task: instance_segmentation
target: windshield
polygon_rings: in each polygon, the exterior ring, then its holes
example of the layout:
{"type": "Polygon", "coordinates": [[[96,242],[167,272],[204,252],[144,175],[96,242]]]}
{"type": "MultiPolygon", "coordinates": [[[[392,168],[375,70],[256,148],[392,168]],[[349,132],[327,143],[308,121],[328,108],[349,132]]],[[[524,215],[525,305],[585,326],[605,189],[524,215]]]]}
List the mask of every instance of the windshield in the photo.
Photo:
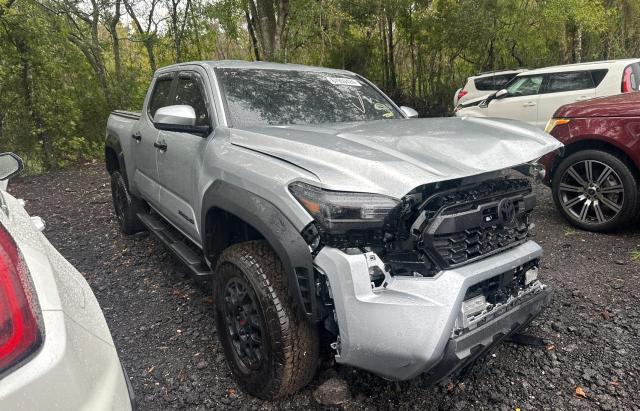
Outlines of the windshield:
{"type": "Polygon", "coordinates": [[[403,118],[385,96],[360,78],[352,75],[306,71],[254,69],[225,68],[216,70],[216,75],[221,86],[227,109],[230,126],[243,128],[272,125],[311,124],[392,119],[403,118]]]}

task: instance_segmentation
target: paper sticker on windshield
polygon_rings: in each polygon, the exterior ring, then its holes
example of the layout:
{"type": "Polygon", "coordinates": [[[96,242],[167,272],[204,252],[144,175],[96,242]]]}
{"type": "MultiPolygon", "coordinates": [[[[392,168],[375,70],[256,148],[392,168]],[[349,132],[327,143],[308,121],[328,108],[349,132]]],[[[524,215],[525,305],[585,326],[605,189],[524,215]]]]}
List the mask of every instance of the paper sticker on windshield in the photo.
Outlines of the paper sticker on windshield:
{"type": "Polygon", "coordinates": [[[386,113],[383,113],[383,117],[387,118],[391,118],[395,117],[395,116],[391,109],[388,105],[379,102],[374,104],[374,108],[379,111],[383,111],[386,113]]]}
{"type": "Polygon", "coordinates": [[[331,84],[336,85],[342,85],[360,87],[361,83],[356,80],[351,78],[332,77],[328,77],[326,78],[331,84]]]}

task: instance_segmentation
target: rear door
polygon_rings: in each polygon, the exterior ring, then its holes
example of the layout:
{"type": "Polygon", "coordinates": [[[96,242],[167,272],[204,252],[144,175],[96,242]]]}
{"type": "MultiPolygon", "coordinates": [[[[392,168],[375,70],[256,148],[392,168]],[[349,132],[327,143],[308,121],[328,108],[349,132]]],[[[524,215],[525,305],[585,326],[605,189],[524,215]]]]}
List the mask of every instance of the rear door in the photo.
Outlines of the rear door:
{"type": "MultiPolygon", "coordinates": [[[[159,179],[161,183],[160,192],[159,211],[196,244],[200,244],[200,237],[194,207],[198,181],[198,172],[201,165],[203,153],[211,137],[207,136],[203,137],[188,133],[165,131],[160,131],[158,138],[158,145],[166,145],[166,150],[156,150],[159,179]]],[[[195,70],[180,71],[176,78],[174,96],[171,104],[189,105],[194,108],[196,115],[196,125],[209,125],[213,131],[213,115],[211,106],[212,98],[207,94],[210,89],[205,82],[206,74],[195,70]]]]}
{"type": "Polygon", "coordinates": [[[158,171],[156,164],[156,149],[154,145],[158,137],[159,132],[155,127],[153,123],[153,117],[158,109],[170,104],[170,99],[173,83],[173,73],[169,73],[158,76],[153,83],[151,93],[141,115],[140,121],[137,122],[132,130],[132,137],[131,152],[133,157],[134,170],[133,181],[141,196],[151,204],[157,204],[159,197],[158,171]]]}
{"type": "Polygon", "coordinates": [[[529,75],[515,78],[507,88],[508,94],[501,98],[497,98],[490,101],[487,112],[489,117],[509,118],[535,124],[538,117],[538,100],[540,96],[539,92],[544,79],[544,75],[529,75]]]}
{"type": "Polygon", "coordinates": [[[584,70],[571,72],[551,73],[547,74],[540,99],[539,103],[538,118],[536,124],[539,128],[544,128],[546,124],[560,106],[567,104],[592,98],[596,96],[594,81],[591,70],[584,70]]]}

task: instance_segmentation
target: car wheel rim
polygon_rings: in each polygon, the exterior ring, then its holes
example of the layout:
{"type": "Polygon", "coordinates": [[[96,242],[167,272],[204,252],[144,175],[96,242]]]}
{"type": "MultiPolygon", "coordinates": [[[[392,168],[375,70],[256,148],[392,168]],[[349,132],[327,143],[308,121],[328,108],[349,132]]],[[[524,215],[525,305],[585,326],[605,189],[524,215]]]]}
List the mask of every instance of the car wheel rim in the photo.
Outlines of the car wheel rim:
{"type": "Polygon", "coordinates": [[[258,306],[247,284],[243,279],[233,278],[228,281],[225,287],[224,296],[224,316],[231,343],[233,347],[235,355],[244,371],[255,370],[260,367],[263,357],[262,328],[258,306]]]}
{"type": "Polygon", "coordinates": [[[607,164],[593,160],[583,160],[573,164],[564,171],[559,184],[559,198],[563,210],[579,222],[592,225],[603,224],[615,218],[622,210],[624,202],[624,188],[620,176],[607,164]]]}

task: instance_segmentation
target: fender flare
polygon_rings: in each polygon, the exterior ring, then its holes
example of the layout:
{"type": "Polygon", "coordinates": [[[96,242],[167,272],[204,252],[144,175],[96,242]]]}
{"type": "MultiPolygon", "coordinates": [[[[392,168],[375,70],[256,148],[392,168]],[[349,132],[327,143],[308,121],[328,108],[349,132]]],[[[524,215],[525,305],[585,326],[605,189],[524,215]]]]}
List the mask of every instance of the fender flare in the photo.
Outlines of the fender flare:
{"type": "MultiPolygon", "coordinates": [[[[120,171],[127,185],[129,185],[125,164],[124,153],[120,141],[118,137],[112,134],[108,134],[105,141],[105,152],[107,148],[112,149],[116,154],[119,165],[120,171]]],[[[106,158],[106,152],[105,155],[106,158]]]]}
{"type": "Polygon", "coordinates": [[[201,211],[200,230],[202,237],[203,249],[207,255],[210,238],[206,232],[207,215],[210,209],[217,208],[223,210],[239,218],[257,230],[266,240],[278,256],[286,273],[289,295],[305,319],[313,321],[318,320],[313,262],[311,251],[299,232],[280,210],[269,201],[247,190],[223,181],[217,180],[208,187],[204,194],[201,211]]]}

